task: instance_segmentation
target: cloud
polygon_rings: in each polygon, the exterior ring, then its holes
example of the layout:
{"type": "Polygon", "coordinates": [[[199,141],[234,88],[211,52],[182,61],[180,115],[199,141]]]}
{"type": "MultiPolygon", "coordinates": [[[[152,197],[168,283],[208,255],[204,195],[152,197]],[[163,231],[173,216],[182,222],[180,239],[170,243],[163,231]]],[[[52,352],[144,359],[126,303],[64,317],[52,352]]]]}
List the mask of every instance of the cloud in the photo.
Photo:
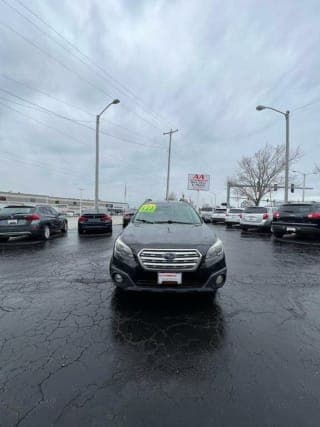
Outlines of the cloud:
{"type": "MultiPolygon", "coordinates": [[[[85,187],[88,195],[93,195],[95,139],[95,117],[111,99],[118,97],[122,102],[110,108],[101,119],[101,160],[101,197],[115,200],[123,198],[124,183],[128,185],[129,201],[136,204],[147,196],[162,198],[165,192],[168,137],[161,135],[172,127],[179,128],[179,132],[173,135],[171,189],[179,194],[186,191],[188,173],[210,173],[212,180],[212,192],[217,193],[218,202],[224,201],[226,178],[233,175],[241,155],[249,155],[265,144],[284,141],[284,119],[270,111],[256,112],[254,107],[260,103],[291,111],[291,142],[293,146],[302,145],[305,155],[298,165],[300,170],[311,171],[320,153],[317,124],[320,105],[319,57],[318,53],[320,4],[316,1],[259,2],[255,0],[235,1],[156,1],[132,2],[128,0],[103,2],[83,0],[80,7],[78,2],[61,2],[58,9],[54,0],[42,2],[34,0],[24,4],[45,20],[59,33],[79,48],[81,52],[23,8],[19,2],[10,2],[18,11],[40,27],[41,31],[4,3],[0,4],[1,22],[7,26],[0,25],[0,88],[81,123],[75,123],[26,106],[25,102],[0,91],[0,168],[1,189],[78,196],[78,187],[85,187]],[[310,102],[316,102],[299,110],[294,109],[310,102]],[[93,58],[87,66],[87,57],[93,58]],[[54,99],[36,90],[50,94],[54,99]],[[8,80],[4,75],[17,81],[8,80]]],[[[210,201],[210,194],[203,194],[203,200],[210,201]]],[[[319,189],[319,182],[315,176],[314,186],[319,189]]]]}

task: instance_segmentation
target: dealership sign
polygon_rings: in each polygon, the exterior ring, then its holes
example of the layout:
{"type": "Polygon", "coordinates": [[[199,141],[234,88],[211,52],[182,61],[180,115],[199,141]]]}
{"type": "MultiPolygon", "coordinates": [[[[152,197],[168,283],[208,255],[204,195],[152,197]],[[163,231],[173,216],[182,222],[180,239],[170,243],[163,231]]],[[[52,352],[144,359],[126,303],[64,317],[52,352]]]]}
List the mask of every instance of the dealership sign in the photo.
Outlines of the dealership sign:
{"type": "Polygon", "coordinates": [[[188,190],[209,191],[210,187],[210,175],[202,174],[188,174],[188,190]]]}

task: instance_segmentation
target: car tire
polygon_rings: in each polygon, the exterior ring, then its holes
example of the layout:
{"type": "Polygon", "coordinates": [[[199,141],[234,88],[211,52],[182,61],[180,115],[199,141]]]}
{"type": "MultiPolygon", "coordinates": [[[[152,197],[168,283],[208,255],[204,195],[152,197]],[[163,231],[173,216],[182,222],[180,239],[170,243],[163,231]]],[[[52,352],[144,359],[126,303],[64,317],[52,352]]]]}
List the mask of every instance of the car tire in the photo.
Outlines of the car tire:
{"type": "Polygon", "coordinates": [[[279,231],[273,231],[273,235],[278,238],[282,238],[284,234],[283,232],[279,231]]]}
{"type": "Polygon", "coordinates": [[[0,243],[3,243],[8,241],[9,239],[9,237],[0,237],[0,243]]]}
{"type": "Polygon", "coordinates": [[[78,228],[78,233],[79,235],[83,235],[84,234],[84,230],[83,230],[80,228],[78,228]]]}
{"type": "Polygon", "coordinates": [[[50,229],[48,225],[44,225],[43,229],[42,230],[41,236],[42,240],[49,240],[51,235],[51,233],[50,229]]]}
{"type": "Polygon", "coordinates": [[[66,233],[68,232],[68,222],[66,221],[64,221],[64,225],[62,229],[61,228],[61,232],[65,234],[66,233]]]}
{"type": "Polygon", "coordinates": [[[232,224],[228,223],[226,223],[226,227],[228,228],[232,228],[232,224]]]}
{"type": "Polygon", "coordinates": [[[244,231],[248,231],[248,227],[244,226],[241,226],[241,229],[244,231]]]}

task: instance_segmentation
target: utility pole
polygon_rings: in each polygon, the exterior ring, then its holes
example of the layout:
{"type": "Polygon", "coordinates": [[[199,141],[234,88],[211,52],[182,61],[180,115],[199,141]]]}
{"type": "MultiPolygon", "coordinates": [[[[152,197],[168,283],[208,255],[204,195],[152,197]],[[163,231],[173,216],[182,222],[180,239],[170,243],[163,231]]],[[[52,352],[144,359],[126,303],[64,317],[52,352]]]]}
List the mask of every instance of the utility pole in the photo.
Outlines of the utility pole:
{"type": "Polygon", "coordinates": [[[286,142],[285,161],[285,193],[284,202],[286,203],[288,202],[289,184],[289,117],[290,111],[286,111],[285,113],[286,125],[286,142]]]}
{"type": "Polygon", "coordinates": [[[169,142],[168,159],[168,163],[167,176],[166,195],[166,200],[168,200],[169,192],[170,174],[171,153],[171,148],[172,134],[179,131],[177,130],[179,129],[173,130],[172,129],[168,132],[163,133],[163,135],[169,135],[169,142]]]}

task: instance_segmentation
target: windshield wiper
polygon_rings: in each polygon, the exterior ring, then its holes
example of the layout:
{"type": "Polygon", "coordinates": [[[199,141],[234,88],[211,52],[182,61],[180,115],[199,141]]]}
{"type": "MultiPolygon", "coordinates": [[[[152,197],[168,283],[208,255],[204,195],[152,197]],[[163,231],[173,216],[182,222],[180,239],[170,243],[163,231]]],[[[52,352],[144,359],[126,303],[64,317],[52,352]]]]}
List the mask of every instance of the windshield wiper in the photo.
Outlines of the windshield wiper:
{"type": "Polygon", "coordinates": [[[154,224],[154,222],[143,219],[135,219],[134,222],[138,222],[147,223],[154,224]]]}
{"type": "Polygon", "coordinates": [[[177,221],[171,220],[167,220],[165,221],[155,221],[156,224],[183,224],[194,225],[194,223],[189,222],[177,221]]]}

